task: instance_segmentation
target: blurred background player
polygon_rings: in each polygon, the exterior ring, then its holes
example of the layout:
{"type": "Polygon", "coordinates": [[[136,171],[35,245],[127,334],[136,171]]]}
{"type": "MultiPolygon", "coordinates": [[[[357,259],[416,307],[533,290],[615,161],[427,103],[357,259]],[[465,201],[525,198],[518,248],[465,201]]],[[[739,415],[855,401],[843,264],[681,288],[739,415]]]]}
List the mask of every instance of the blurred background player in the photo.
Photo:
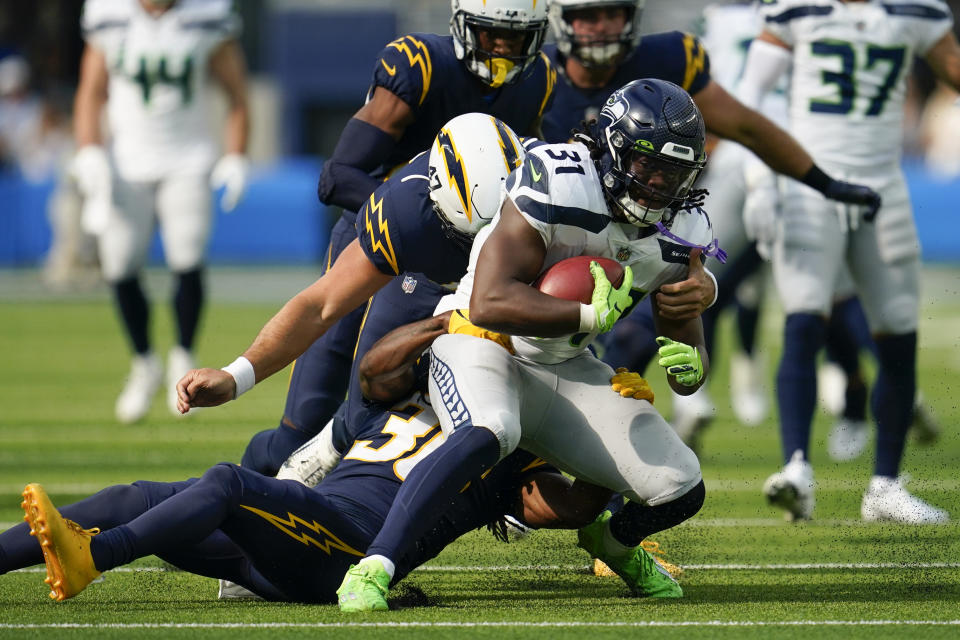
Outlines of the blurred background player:
{"type": "MultiPolygon", "coordinates": [[[[389,173],[430,147],[441,127],[455,116],[473,111],[491,114],[521,135],[539,135],[541,118],[551,99],[556,75],[540,52],[547,26],[544,0],[451,0],[450,36],[419,33],[405,35],[387,45],[376,60],[366,103],[349,120],[331,157],[324,163],[317,192],[321,201],[344,209],[332,232],[325,262],[327,272],[347,245],[357,237],[356,214],[389,173]]],[[[297,359],[291,375],[283,417],[277,428],[256,434],[244,452],[243,463],[272,475],[292,452],[323,428],[343,401],[350,377],[349,373],[365,306],[361,306],[337,323],[297,359]]]]}
{"type": "Polygon", "coordinates": [[[139,281],[155,226],[158,222],[166,263],[175,276],[174,314],[178,337],[167,358],[168,404],[176,412],[176,395],[172,385],[193,366],[193,346],[204,300],[203,263],[212,223],[211,188],[225,187],[221,207],[230,212],[243,195],[248,171],[245,155],[248,133],[245,63],[236,40],[240,26],[228,0],[87,0],[81,22],[86,42],[74,110],[74,124],[77,153],[71,166],[84,200],[82,219],[84,229],[97,235],[103,277],[112,287],[122,324],[134,354],[129,376],[115,406],[116,419],[127,424],[143,418],[163,380],[163,365],[152,349],[149,333],[149,305],[139,281]],[[208,119],[207,94],[208,77],[221,86],[228,100],[223,156],[217,161],[218,146],[208,119]],[[110,140],[101,127],[101,114],[106,109],[110,140]]]}
{"type": "MultiPolygon", "coordinates": [[[[553,104],[544,117],[544,137],[549,142],[566,141],[581,121],[595,118],[609,95],[617,88],[636,78],[651,77],[672,81],[689,92],[703,115],[708,132],[720,138],[734,141],[751,150],[774,170],[815,186],[829,197],[841,201],[864,203],[876,201],[876,193],[864,187],[828,178],[796,140],[770,120],[739,102],[711,77],[711,62],[706,49],[695,36],[677,31],[641,36],[639,25],[645,0],[553,0],[549,11],[551,26],[558,44],[545,46],[544,51],[558,69],[558,80],[553,104]]],[[[657,348],[649,303],[643,302],[637,310],[598,341],[605,349],[605,359],[609,364],[643,372],[657,348]]],[[[702,406],[690,408],[677,424],[686,441],[695,444],[699,429],[712,414],[712,409],[695,400],[691,402],[702,406]]],[[[717,287],[718,294],[732,295],[735,283],[717,287]]],[[[734,278],[738,272],[731,263],[730,274],[734,278]]],[[[657,295],[670,295],[668,289],[657,295]]]]}
{"type": "Polygon", "coordinates": [[[879,370],[871,401],[877,428],[877,447],[873,475],[861,503],[861,515],[865,521],[888,520],[915,524],[948,522],[948,514],[908,493],[898,475],[914,404],[919,293],[920,250],[907,189],[900,166],[906,74],[914,54],[923,56],[940,79],[960,88],[960,46],[951,30],[952,16],[944,3],[933,1],[872,3],[856,1],[817,3],[790,0],[764,5],[765,30],[751,46],[741,92],[748,103],[755,103],[792,63],[790,106],[791,129],[829,170],[875,187],[884,200],[875,225],[861,225],[859,211],[828,202],[813,190],[787,182],[779,231],[773,254],[774,277],[786,315],[783,352],[777,382],[784,468],[767,479],[763,491],[771,503],[786,509],[789,519],[811,518],[814,504],[814,484],[808,449],[816,392],[815,360],[824,342],[827,320],[842,265],[849,267],[877,345],[879,370]]]}

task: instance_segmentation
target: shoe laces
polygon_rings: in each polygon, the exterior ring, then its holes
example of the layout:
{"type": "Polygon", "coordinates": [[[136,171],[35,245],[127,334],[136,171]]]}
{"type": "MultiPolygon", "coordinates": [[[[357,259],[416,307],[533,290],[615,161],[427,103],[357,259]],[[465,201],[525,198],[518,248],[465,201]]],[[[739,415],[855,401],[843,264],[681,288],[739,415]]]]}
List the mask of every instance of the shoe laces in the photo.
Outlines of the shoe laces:
{"type": "Polygon", "coordinates": [[[72,532],[90,537],[97,535],[102,531],[97,527],[87,529],[70,519],[64,518],[64,521],[68,527],[72,532]]]}

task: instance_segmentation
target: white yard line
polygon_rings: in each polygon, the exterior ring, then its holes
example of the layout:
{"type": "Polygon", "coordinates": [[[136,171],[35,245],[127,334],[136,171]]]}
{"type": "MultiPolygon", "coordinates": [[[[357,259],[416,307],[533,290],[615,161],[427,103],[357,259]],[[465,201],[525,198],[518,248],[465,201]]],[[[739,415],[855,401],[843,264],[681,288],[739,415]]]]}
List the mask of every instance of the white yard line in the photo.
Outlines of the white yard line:
{"type": "Polygon", "coordinates": [[[309,623],[268,622],[250,623],[50,623],[0,624],[0,629],[247,629],[280,629],[293,628],[316,629],[342,628],[346,629],[365,628],[592,628],[659,628],[682,627],[783,627],[824,626],[843,627],[866,626],[960,626],[960,620],[826,620],[750,621],[711,620],[707,621],[616,621],[594,622],[581,621],[531,622],[518,621],[442,622],[381,622],[309,623]]]}

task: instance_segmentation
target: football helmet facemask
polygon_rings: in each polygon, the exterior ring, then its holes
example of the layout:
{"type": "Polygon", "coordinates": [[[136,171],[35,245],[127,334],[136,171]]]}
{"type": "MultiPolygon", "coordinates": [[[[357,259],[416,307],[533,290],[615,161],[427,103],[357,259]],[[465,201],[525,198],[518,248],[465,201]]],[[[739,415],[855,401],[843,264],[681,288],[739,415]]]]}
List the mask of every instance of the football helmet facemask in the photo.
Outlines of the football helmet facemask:
{"type": "Polygon", "coordinates": [[[683,203],[705,164],[705,127],[703,117],[691,97],[680,87],[670,82],[653,79],[642,79],[631,82],[613,93],[602,108],[595,132],[595,141],[603,151],[598,167],[603,189],[611,208],[633,225],[644,226],[658,223],[666,208],[683,203]]]}
{"type": "Polygon", "coordinates": [[[549,21],[560,53],[579,62],[587,68],[606,67],[618,64],[628,57],[640,43],[641,37],[639,26],[646,0],[551,0],[548,12],[549,21]],[[575,35],[573,21],[577,16],[595,15],[593,11],[623,9],[625,13],[625,22],[620,32],[611,34],[589,34],[575,35]]]}
{"type": "Polygon", "coordinates": [[[464,61],[468,69],[485,83],[494,88],[517,81],[533,65],[543,43],[547,27],[546,4],[545,0],[452,0],[452,14],[450,26],[457,58],[464,61]],[[515,39],[521,42],[518,52],[514,55],[505,55],[481,49],[479,30],[503,31],[509,39],[515,39]]]}
{"type": "Polygon", "coordinates": [[[428,161],[429,195],[434,204],[434,209],[446,229],[448,236],[466,246],[471,244],[476,233],[493,219],[499,209],[502,186],[510,172],[522,164],[526,154],[521,141],[505,123],[487,114],[469,113],[457,117],[447,122],[436,137],[431,148],[428,161]]]}

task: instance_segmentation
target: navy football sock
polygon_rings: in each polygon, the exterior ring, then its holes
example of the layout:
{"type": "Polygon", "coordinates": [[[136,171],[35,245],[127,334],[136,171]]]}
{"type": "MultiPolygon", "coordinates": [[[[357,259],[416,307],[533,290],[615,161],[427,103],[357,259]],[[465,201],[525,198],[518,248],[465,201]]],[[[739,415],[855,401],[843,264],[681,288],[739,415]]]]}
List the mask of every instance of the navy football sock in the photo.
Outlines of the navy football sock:
{"type": "Polygon", "coordinates": [[[845,392],[845,404],[843,413],[843,417],[851,420],[862,421],[866,420],[867,389],[862,379],[858,377],[856,378],[848,378],[847,385],[845,392]]]}
{"type": "Polygon", "coordinates": [[[173,305],[178,333],[179,345],[188,350],[192,349],[204,301],[203,272],[202,268],[197,268],[190,271],[183,272],[176,274],[177,284],[173,305]]]}
{"type": "Polygon", "coordinates": [[[747,355],[753,356],[756,339],[757,329],[759,321],[760,311],[758,306],[747,306],[738,302],[736,308],[736,325],[741,347],[747,355]]]}
{"type": "Polygon", "coordinates": [[[852,349],[857,353],[862,350],[867,350],[876,355],[876,349],[862,305],[857,297],[851,297],[835,303],[832,308],[827,341],[828,355],[832,356],[830,349],[838,346],[842,347],[846,344],[848,349],[852,349]],[[829,336],[836,331],[840,345],[832,344],[829,336]]]}
{"type": "Polygon", "coordinates": [[[678,525],[696,514],[702,506],[705,498],[705,487],[702,479],[698,484],[686,493],[673,501],[655,506],[648,506],[629,500],[610,520],[610,531],[615,540],[628,547],[634,547],[651,535],[678,525]]]}
{"type": "MultiPolygon", "coordinates": [[[[143,490],[135,485],[116,485],[105,489],[81,501],[59,508],[60,513],[65,517],[76,522],[85,528],[97,527],[106,530],[127,522],[144,512],[149,506],[143,490]]],[[[25,521],[0,533],[0,574],[13,570],[42,563],[43,559],[41,549],[35,537],[29,535],[29,527],[25,521]]]]}
{"type": "Polygon", "coordinates": [[[782,449],[784,461],[788,461],[795,450],[801,449],[806,459],[812,420],[816,402],[816,358],[823,344],[826,322],[820,315],[805,313],[797,313],[786,316],[783,352],[777,376],[777,396],[779,408],[782,449]]]}
{"type": "Polygon", "coordinates": [[[897,477],[904,449],[906,436],[912,419],[916,380],[916,360],[917,338],[916,332],[877,338],[879,366],[878,376],[873,390],[871,406],[877,425],[877,446],[874,475],[897,477]]]}
{"type": "Polygon", "coordinates": [[[116,302],[123,323],[134,350],[138,354],[143,355],[150,351],[150,345],[148,337],[149,307],[138,278],[136,276],[118,282],[113,285],[116,302]]]}
{"type": "Polygon", "coordinates": [[[435,524],[438,511],[469,482],[479,476],[498,462],[500,455],[500,445],[495,435],[486,428],[474,426],[462,426],[449,437],[444,444],[417,464],[404,481],[380,531],[367,550],[367,556],[383,555],[396,563],[406,550],[416,543],[419,538],[435,524]]]}
{"type": "Polygon", "coordinates": [[[91,553],[97,570],[103,571],[126,564],[137,558],[160,552],[170,546],[183,546],[202,541],[219,527],[241,494],[242,484],[232,464],[218,464],[210,469],[193,485],[161,502],[127,523],[104,532],[91,539],[91,553]]]}

